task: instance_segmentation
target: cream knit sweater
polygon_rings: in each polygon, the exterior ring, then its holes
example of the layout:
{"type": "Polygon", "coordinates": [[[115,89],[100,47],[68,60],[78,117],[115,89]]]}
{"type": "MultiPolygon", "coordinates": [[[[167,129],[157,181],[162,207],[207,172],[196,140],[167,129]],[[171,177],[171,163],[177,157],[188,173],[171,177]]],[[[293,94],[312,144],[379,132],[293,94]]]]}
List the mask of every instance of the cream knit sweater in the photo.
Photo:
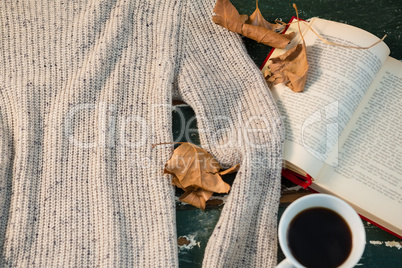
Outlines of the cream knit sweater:
{"type": "Polygon", "coordinates": [[[132,1],[2,0],[0,4],[0,257],[0,267],[174,267],[178,264],[175,218],[174,190],[168,175],[163,175],[164,163],[170,158],[173,148],[170,144],[151,148],[151,144],[172,141],[171,120],[172,98],[179,97],[192,106],[196,113],[202,146],[214,155],[220,163],[229,165],[242,163],[219,221],[207,246],[204,259],[204,267],[263,267],[276,265],[276,234],[277,212],[280,194],[280,175],[283,134],[278,112],[271,95],[259,71],[247,54],[240,37],[214,24],[211,20],[215,0],[178,0],[132,1]]]}

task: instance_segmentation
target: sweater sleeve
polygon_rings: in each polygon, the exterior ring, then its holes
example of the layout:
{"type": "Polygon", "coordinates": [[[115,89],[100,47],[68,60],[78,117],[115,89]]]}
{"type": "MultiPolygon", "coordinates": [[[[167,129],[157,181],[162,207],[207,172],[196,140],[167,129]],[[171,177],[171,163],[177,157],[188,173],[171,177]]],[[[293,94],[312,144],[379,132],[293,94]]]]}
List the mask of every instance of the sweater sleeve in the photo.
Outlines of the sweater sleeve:
{"type": "Polygon", "coordinates": [[[6,229],[8,220],[8,216],[10,204],[11,186],[11,178],[10,174],[12,153],[12,144],[10,141],[10,137],[2,109],[0,108],[0,259],[2,258],[1,251],[2,251],[4,242],[6,229]]]}
{"type": "Polygon", "coordinates": [[[276,230],[278,205],[280,196],[280,174],[282,163],[283,129],[279,113],[269,89],[260,72],[248,55],[240,37],[215,24],[211,20],[214,0],[190,1],[183,7],[182,28],[179,45],[179,65],[177,71],[177,84],[180,97],[193,108],[196,114],[199,133],[202,147],[211,153],[225,167],[239,163],[241,167],[235,179],[219,220],[209,241],[204,256],[203,267],[268,267],[276,265],[277,238],[276,230]]]}

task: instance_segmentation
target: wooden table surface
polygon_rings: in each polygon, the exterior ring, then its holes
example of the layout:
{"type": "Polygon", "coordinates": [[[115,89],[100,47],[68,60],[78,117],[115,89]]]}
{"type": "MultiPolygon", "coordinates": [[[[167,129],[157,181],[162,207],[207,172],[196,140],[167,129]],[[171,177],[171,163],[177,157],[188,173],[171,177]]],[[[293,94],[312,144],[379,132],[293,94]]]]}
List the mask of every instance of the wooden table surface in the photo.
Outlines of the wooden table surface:
{"type": "MultiPolygon", "coordinates": [[[[311,0],[307,2],[297,2],[300,17],[305,19],[316,16],[353,25],[366,30],[381,38],[385,33],[389,36],[384,40],[391,49],[391,56],[402,61],[402,0],[378,1],[355,1],[311,0]]],[[[177,202],[177,230],[179,238],[179,267],[201,267],[205,247],[224,205],[225,196],[214,196],[212,200],[208,202],[205,212],[191,206],[177,202]]],[[[373,225],[363,221],[367,238],[364,254],[357,267],[402,267],[402,240],[388,233],[373,225]]],[[[295,14],[292,5],[293,1],[272,1],[260,0],[259,5],[260,10],[267,20],[281,19],[286,22],[295,14]]],[[[282,178],[282,195],[278,220],[287,206],[297,198],[310,193],[282,178]]],[[[196,128],[196,120],[192,120],[195,116],[193,110],[185,105],[178,105],[173,112],[173,127],[174,137],[178,137],[181,131],[180,127],[182,123],[179,113],[185,116],[186,124],[190,122],[189,128],[196,128]]],[[[270,48],[245,38],[244,42],[251,57],[258,66],[262,64],[270,48]]],[[[255,1],[231,0],[241,14],[251,14],[255,8],[255,1]]],[[[284,257],[278,245],[278,262],[282,260],[284,257]]],[[[193,142],[198,142],[197,133],[190,133],[193,142]]],[[[230,182],[234,180],[234,175],[227,175],[224,179],[230,182]]],[[[181,194],[178,189],[177,196],[181,194]]]]}

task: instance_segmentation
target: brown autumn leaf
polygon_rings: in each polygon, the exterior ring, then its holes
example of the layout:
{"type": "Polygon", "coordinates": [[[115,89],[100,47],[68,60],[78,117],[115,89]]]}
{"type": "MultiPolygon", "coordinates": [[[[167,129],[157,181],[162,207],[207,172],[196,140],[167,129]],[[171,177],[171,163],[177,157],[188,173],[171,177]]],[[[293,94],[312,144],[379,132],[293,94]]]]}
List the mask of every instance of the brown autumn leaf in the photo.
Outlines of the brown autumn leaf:
{"type": "Polygon", "coordinates": [[[265,78],[267,82],[275,84],[283,83],[295,92],[303,92],[306,81],[308,68],[306,49],[304,44],[300,44],[289,50],[283,54],[275,58],[271,58],[271,62],[268,67],[269,71],[265,73],[265,78]]]}
{"type": "Polygon", "coordinates": [[[212,196],[213,192],[204,190],[200,188],[196,190],[190,187],[190,189],[187,189],[183,195],[179,197],[179,200],[186,203],[190,204],[203,210],[205,210],[207,200],[212,196]]]}
{"type": "Polygon", "coordinates": [[[215,23],[231,31],[241,34],[242,30],[242,26],[247,20],[249,15],[240,15],[235,7],[231,3],[229,0],[217,0],[216,4],[213,11],[215,14],[212,19],[215,23]]]}
{"type": "Polygon", "coordinates": [[[175,149],[172,156],[166,164],[165,167],[165,173],[174,174],[182,186],[183,189],[192,186],[219,193],[227,193],[231,187],[222,180],[218,173],[221,168],[220,164],[207,152],[203,149],[191,143],[183,143],[175,149]]]}
{"type": "Polygon", "coordinates": [[[222,180],[221,175],[223,175],[235,172],[239,169],[239,164],[225,171],[219,171],[222,169],[219,163],[205,150],[193,144],[184,141],[182,144],[175,149],[172,156],[165,165],[164,172],[172,175],[172,184],[185,190],[185,192],[179,199],[179,200],[190,204],[205,210],[205,202],[211,197],[214,192],[219,193],[226,193],[230,191],[230,186],[222,180]]]}
{"type": "Polygon", "coordinates": [[[219,172],[219,175],[222,175],[220,176],[230,174],[238,171],[240,167],[240,165],[238,164],[226,170],[222,171],[219,172]]]}
{"type": "Polygon", "coordinates": [[[256,0],[256,9],[249,17],[246,23],[252,25],[259,26],[263,27],[272,31],[279,32],[284,26],[278,23],[273,24],[267,21],[262,15],[260,10],[258,6],[258,0],[256,0]]]}
{"type": "Polygon", "coordinates": [[[240,34],[256,41],[272,47],[279,48],[284,48],[291,40],[295,35],[294,33],[288,34],[279,34],[271,30],[264,27],[245,23],[249,20],[247,15],[240,15],[237,10],[232,4],[229,0],[217,0],[214,10],[213,10],[215,14],[212,18],[213,22],[229,30],[240,34]]]}
{"type": "Polygon", "coordinates": [[[268,71],[266,71],[265,78],[268,83],[278,84],[279,83],[283,83],[295,92],[302,92],[306,83],[308,67],[307,55],[305,41],[301,32],[300,23],[297,6],[293,4],[296,13],[298,29],[302,39],[302,43],[294,47],[278,57],[271,59],[271,62],[268,66],[268,71]]]}
{"type": "Polygon", "coordinates": [[[203,210],[205,210],[206,202],[212,195],[214,193],[211,191],[203,190],[203,189],[191,186],[186,188],[181,185],[180,182],[177,177],[173,174],[172,173],[173,178],[172,179],[172,184],[179,188],[184,189],[185,193],[181,196],[179,198],[180,201],[185,202],[192,205],[202,209],[203,210]]]}

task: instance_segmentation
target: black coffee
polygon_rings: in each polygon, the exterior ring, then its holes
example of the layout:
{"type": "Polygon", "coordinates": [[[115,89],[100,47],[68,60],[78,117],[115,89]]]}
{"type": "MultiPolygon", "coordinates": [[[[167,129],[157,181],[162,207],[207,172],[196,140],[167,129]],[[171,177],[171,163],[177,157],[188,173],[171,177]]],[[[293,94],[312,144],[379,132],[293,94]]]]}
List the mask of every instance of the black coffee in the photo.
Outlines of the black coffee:
{"type": "Polygon", "coordinates": [[[310,268],[319,267],[323,267],[327,268],[340,266],[348,257],[352,248],[352,235],[349,226],[341,216],[335,212],[326,208],[317,207],[301,211],[291,222],[288,228],[287,239],[290,250],[294,257],[303,265],[310,268]]]}

